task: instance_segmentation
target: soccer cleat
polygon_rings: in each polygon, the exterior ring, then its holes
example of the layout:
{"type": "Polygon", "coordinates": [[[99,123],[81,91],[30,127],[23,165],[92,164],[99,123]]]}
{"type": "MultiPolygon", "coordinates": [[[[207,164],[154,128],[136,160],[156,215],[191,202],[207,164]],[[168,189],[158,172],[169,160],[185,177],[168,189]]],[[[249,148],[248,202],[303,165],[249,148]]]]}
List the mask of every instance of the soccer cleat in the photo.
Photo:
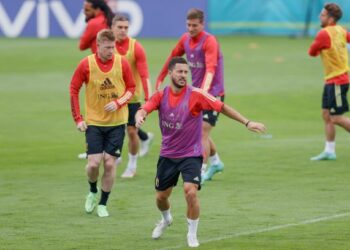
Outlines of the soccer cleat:
{"type": "Polygon", "coordinates": [[[310,160],[313,161],[329,160],[336,160],[336,155],[337,154],[333,153],[326,152],[325,151],[323,152],[318,155],[314,157],[311,157],[310,160]]]}
{"type": "Polygon", "coordinates": [[[173,220],[171,216],[169,221],[167,221],[163,219],[158,222],[152,233],[152,237],[153,239],[157,239],[160,238],[163,233],[166,229],[168,227],[171,225],[173,220]]]}
{"type": "Polygon", "coordinates": [[[221,162],[217,163],[219,164],[211,165],[204,175],[202,179],[203,184],[205,182],[203,181],[211,180],[213,176],[217,173],[222,172],[224,168],[224,164],[221,162]]]}
{"type": "Polygon", "coordinates": [[[132,169],[127,167],[121,176],[123,178],[133,178],[136,174],[136,169],[132,169]]]}
{"type": "Polygon", "coordinates": [[[149,132],[146,134],[148,135],[148,139],[144,141],[141,140],[140,143],[140,147],[139,156],[141,157],[145,156],[148,152],[151,144],[152,144],[154,138],[154,134],[149,132]]]}
{"type": "Polygon", "coordinates": [[[109,214],[105,205],[98,205],[97,210],[97,215],[100,217],[108,217],[109,215],[109,214]]]}
{"type": "Polygon", "coordinates": [[[97,204],[97,195],[98,193],[89,192],[89,193],[86,198],[85,207],[85,211],[88,213],[92,213],[94,210],[97,204]]]}
{"type": "Polygon", "coordinates": [[[198,247],[199,245],[199,243],[196,235],[194,235],[188,234],[187,237],[188,246],[191,247],[198,247]]]}
{"type": "Polygon", "coordinates": [[[78,159],[87,159],[87,153],[80,153],[82,154],[78,154],[78,159]]]}

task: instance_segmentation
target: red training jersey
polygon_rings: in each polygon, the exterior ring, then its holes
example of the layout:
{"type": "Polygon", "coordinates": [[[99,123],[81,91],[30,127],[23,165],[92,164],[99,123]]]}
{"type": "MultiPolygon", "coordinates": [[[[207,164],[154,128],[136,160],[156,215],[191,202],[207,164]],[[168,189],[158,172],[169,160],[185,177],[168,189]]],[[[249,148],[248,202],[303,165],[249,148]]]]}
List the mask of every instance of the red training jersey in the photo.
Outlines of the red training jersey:
{"type": "MultiPolygon", "coordinates": [[[[319,31],[310,47],[308,52],[310,56],[316,57],[320,54],[322,50],[331,48],[331,39],[327,31],[326,30],[323,30],[319,31]]],[[[326,80],[326,84],[336,84],[338,85],[345,84],[349,83],[349,78],[348,73],[345,73],[330,79],[326,80]]],[[[346,38],[348,43],[350,43],[350,33],[348,32],[347,31],[347,36],[346,38]]]]}
{"type": "MultiPolygon", "coordinates": [[[[144,91],[144,95],[146,102],[149,98],[150,89],[148,87],[147,80],[149,77],[149,73],[147,63],[146,54],[144,49],[141,44],[137,41],[136,40],[134,52],[137,70],[141,78],[142,83],[144,91]]],[[[116,41],[115,46],[115,47],[120,55],[125,56],[128,50],[129,46],[129,41],[130,41],[129,37],[120,42],[116,41]]]]}
{"type": "Polygon", "coordinates": [[[79,48],[81,50],[91,49],[92,53],[96,53],[97,49],[97,45],[96,40],[97,34],[100,30],[109,28],[107,24],[107,20],[104,15],[102,11],[93,18],[88,21],[87,24],[86,28],[83,34],[80,39],[79,48]]]}
{"type": "MultiPolygon", "coordinates": [[[[79,93],[81,88],[84,83],[87,84],[89,80],[90,73],[88,59],[86,56],[79,64],[74,73],[71,82],[70,86],[71,108],[72,113],[74,121],[78,123],[84,120],[80,112],[79,97],[79,93]]],[[[130,66],[126,59],[122,58],[121,65],[122,63],[122,67],[123,81],[124,79],[126,89],[124,95],[117,99],[116,102],[119,107],[125,105],[129,99],[125,98],[127,92],[134,93],[135,87],[135,82],[131,70],[130,66]]],[[[95,53],[95,58],[97,63],[100,70],[106,73],[110,71],[114,63],[114,57],[110,60],[103,62],[95,53]]]]}
{"type": "MultiPolygon", "coordinates": [[[[207,93],[202,90],[194,87],[191,93],[189,103],[189,110],[193,116],[198,116],[204,110],[214,110],[220,112],[224,104],[224,103],[207,93]]],[[[163,90],[156,92],[150,99],[150,100],[145,103],[142,108],[148,113],[150,113],[155,110],[158,109],[160,104],[163,97],[163,90]]],[[[170,106],[174,106],[178,105],[183,98],[186,92],[187,87],[185,87],[178,93],[174,93],[170,87],[169,94],[169,102],[170,106]]]]}
{"type": "MultiPolygon", "coordinates": [[[[219,46],[217,40],[213,35],[209,34],[209,35],[203,44],[203,48],[205,56],[205,60],[206,72],[205,74],[210,73],[216,74],[215,73],[218,61],[219,46]]],[[[187,33],[182,35],[182,36],[171,53],[164,65],[157,79],[156,88],[157,90],[160,84],[166,76],[168,72],[168,65],[172,57],[185,55],[184,43],[187,37],[187,33]]],[[[201,40],[201,39],[205,34],[204,30],[195,37],[191,37],[189,43],[190,47],[193,48],[197,46],[201,40]]],[[[207,77],[202,78],[205,80],[207,77]]]]}

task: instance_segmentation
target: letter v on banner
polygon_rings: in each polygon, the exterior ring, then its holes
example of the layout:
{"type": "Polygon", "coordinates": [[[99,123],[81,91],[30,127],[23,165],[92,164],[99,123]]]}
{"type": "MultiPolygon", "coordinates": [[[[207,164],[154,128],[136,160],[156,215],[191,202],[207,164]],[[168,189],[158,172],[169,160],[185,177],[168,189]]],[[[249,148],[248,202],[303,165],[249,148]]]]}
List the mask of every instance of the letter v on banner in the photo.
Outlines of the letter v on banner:
{"type": "Polygon", "coordinates": [[[50,8],[54,14],[58,22],[62,28],[67,37],[72,38],[78,38],[84,30],[85,24],[85,17],[83,11],[83,9],[80,13],[75,22],[73,21],[61,1],[55,0],[51,1],[50,2],[50,8]]]}
{"type": "Polygon", "coordinates": [[[20,35],[23,29],[35,8],[36,2],[32,0],[27,0],[26,2],[25,0],[13,21],[12,23],[4,7],[0,1],[0,27],[6,37],[16,37],[20,35]]]}

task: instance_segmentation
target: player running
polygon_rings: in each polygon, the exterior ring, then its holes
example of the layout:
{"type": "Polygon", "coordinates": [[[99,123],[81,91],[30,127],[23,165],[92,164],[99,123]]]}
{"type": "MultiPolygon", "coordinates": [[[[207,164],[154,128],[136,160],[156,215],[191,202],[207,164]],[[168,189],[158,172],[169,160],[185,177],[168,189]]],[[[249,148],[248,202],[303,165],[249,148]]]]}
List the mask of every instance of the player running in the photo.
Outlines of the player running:
{"type": "Polygon", "coordinates": [[[325,160],[336,160],[335,145],[335,139],[336,133],[335,124],[350,132],[350,118],[344,116],[343,114],[349,111],[347,96],[349,86],[347,42],[350,43],[350,33],[336,23],[342,18],[342,10],[336,3],[327,3],[324,7],[320,14],[320,20],[322,29],[317,35],[309,50],[309,55],[314,57],[320,55],[322,60],[325,77],[325,82],[322,100],[322,116],[324,121],[325,127],[326,142],[324,151],[320,154],[311,158],[312,161],[325,160]]]}

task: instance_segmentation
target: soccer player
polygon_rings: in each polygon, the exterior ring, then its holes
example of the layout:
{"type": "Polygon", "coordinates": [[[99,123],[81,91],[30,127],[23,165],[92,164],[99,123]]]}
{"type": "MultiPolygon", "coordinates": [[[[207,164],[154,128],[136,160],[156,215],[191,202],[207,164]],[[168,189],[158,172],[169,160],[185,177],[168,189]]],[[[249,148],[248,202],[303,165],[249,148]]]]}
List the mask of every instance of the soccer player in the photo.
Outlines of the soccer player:
{"type": "MultiPolygon", "coordinates": [[[[192,76],[192,82],[193,86],[200,88],[222,101],[224,100],[223,58],[222,54],[219,47],[219,44],[214,36],[204,31],[204,12],[198,9],[190,9],[187,15],[187,31],[180,39],[168,58],[161,71],[157,79],[156,88],[157,90],[167,75],[167,67],[171,58],[175,56],[179,56],[186,55],[190,68],[192,76]]],[[[218,117],[218,113],[214,110],[204,110],[203,114],[202,141],[205,151],[203,169],[202,167],[203,177],[203,181],[211,179],[215,173],[223,171],[224,165],[221,161],[216,150],[216,147],[213,141],[210,137],[210,132],[216,124],[218,117]],[[210,161],[210,166],[207,172],[204,174],[207,164],[208,156],[210,161]]]]}
{"type": "Polygon", "coordinates": [[[115,45],[116,53],[128,60],[131,67],[136,86],[134,95],[128,104],[129,116],[127,127],[127,132],[129,140],[129,159],[127,167],[121,177],[124,178],[131,178],[135,176],[137,167],[137,161],[140,143],[138,134],[143,138],[141,146],[143,144],[141,155],[143,156],[148,151],[148,147],[153,138],[153,133],[146,133],[142,130],[138,130],[135,126],[135,115],[137,111],[141,106],[142,96],[142,91],[144,94],[144,98],[147,102],[151,89],[145,51],[139,42],[132,38],[128,37],[129,21],[127,17],[119,14],[113,18],[112,25],[112,29],[115,35],[116,39],[115,45]]]}
{"type": "Polygon", "coordinates": [[[265,128],[263,124],[251,121],[246,118],[232,108],[220,101],[201,89],[187,85],[187,77],[189,70],[186,60],[181,57],[173,57],[168,64],[170,83],[163,91],[156,92],[144,106],[136,113],[136,126],[139,127],[143,124],[148,114],[155,110],[158,110],[159,116],[159,123],[162,136],[160,155],[157,166],[157,171],[155,180],[156,198],[156,204],[161,213],[162,219],[153,230],[152,235],[153,239],[158,239],[169,225],[170,226],[173,220],[170,211],[170,207],[169,198],[172,192],[173,187],[176,186],[180,173],[184,182],[183,186],[185,197],[187,204],[187,214],[188,230],[187,239],[189,247],[198,247],[197,230],[199,219],[200,208],[197,193],[201,186],[202,145],[201,141],[202,135],[202,110],[214,110],[223,114],[243,124],[250,130],[256,132],[264,132],[265,128]]]}
{"type": "Polygon", "coordinates": [[[116,172],[116,158],[120,156],[123,144],[125,133],[125,125],[128,119],[128,112],[127,103],[133,95],[135,88],[134,80],[132,76],[131,69],[126,59],[114,54],[115,42],[115,37],[112,31],[106,29],[100,31],[97,36],[97,53],[86,57],[81,61],[75,71],[70,84],[71,108],[73,118],[77,125],[78,130],[85,133],[87,146],[88,162],[86,167],[90,191],[87,196],[85,206],[86,213],[92,213],[96,206],[98,217],[104,217],[109,216],[106,205],[108,198],[113,186],[116,172]],[[80,113],[79,93],[84,82],[86,87],[85,94],[85,101],[86,113],[85,120],[80,113]],[[104,169],[101,187],[101,198],[97,206],[97,197],[98,195],[97,182],[99,174],[99,166],[103,161],[104,169]]]}
{"type": "MultiPolygon", "coordinates": [[[[114,15],[109,6],[107,5],[105,0],[86,0],[84,3],[84,12],[86,19],[87,25],[85,30],[83,34],[80,39],[79,49],[82,50],[90,49],[92,53],[96,53],[97,49],[96,43],[96,39],[97,33],[101,30],[111,27],[112,20],[114,15]]],[[[78,154],[78,159],[87,159],[87,153],[86,152],[78,154]]],[[[121,157],[117,160],[117,166],[121,161],[121,157]]]]}
{"type": "Polygon", "coordinates": [[[96,42],[96,37],[98,32],[103,29],[110,28],[111,26],[114,15],[113,13],[107,4],[105,0],[85,0],[84,5],[84,13],[86,17],[87,26],[83,34],[80,39],[79,48],[81,50],[91,49],[92,53],[96,53],[97,49],[96,42]]]}
{"type": "Polygon", "coordinates": [[[335,125],[342,127],[350,133],[350,118],[343,116],[344,113],[349,111],[349,108],[347,98],[347,94],[349,87],[349,79],[348,72],[349,68],[348,63],[347,42],[350,42],[350,33],[336,23],[342,18],[342,10],[337,4],[333,3],[324,4],[324,7],[320,14],[320,20],[322,29],[317,35],[309,50],[309,55],[314,57],[320,55],[323,63],[325,78],[325,82],[322,100],[322,116],[324,121],[325,127],[326,142],[324,151],[320,154],[311,158],[312,161],[323,160],[336,160],[335,145],[335,138],[336,132],[335,125]]]}

